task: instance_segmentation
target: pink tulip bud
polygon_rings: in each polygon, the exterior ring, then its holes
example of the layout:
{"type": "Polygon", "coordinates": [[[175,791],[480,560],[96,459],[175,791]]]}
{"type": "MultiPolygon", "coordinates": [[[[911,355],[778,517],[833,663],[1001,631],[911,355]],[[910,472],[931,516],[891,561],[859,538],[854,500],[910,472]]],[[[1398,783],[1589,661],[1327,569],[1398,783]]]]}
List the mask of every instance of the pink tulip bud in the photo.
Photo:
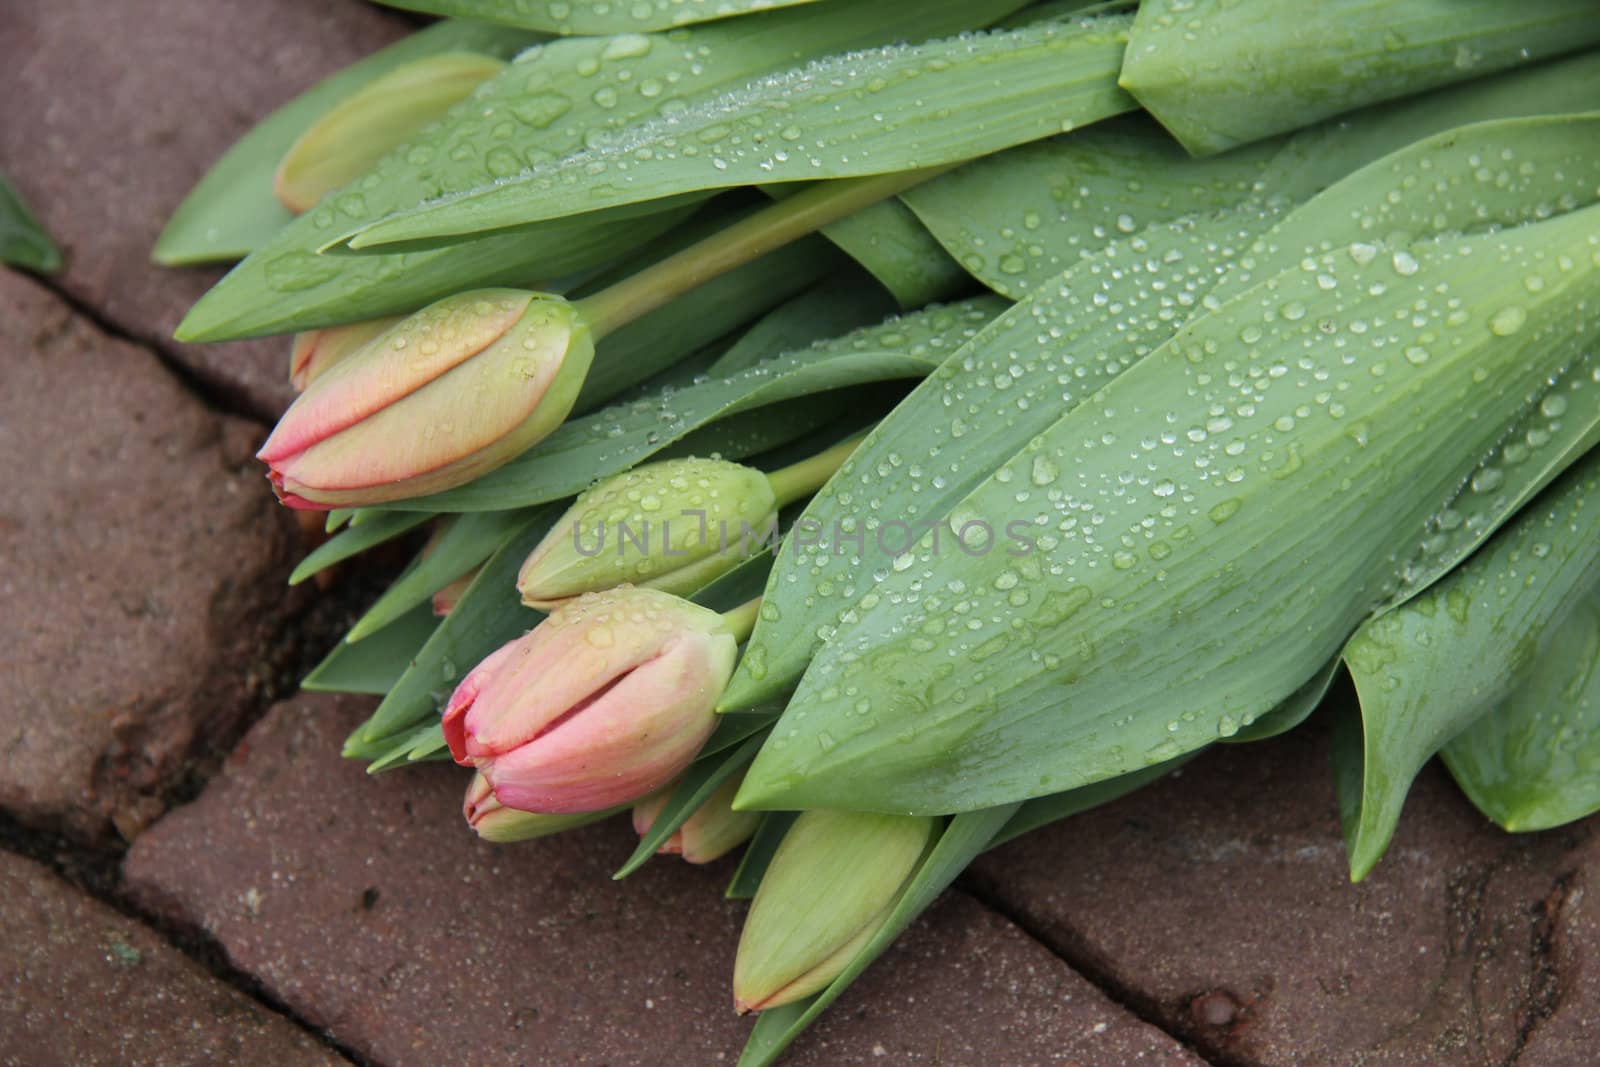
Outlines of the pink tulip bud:
{"type": "Polygon", "coordinates": [[[289,376],[291,384],[297,392],[303,392],[314,379],[343,359],[403,320],[398,315],[302,332],[295,336],[291,347],[289,376]]]}
{"type": "Polygon", "coordinates": [[[424,495],[464,484],[512,459],[556,429],[569,413],[594,354],[590,329],[576,309],[559,297],[502,289],[469,292],[446,298],[408,317],[320,374],[288,409],[257,456],[269,466],[269,479],[282,500],[290,506],[316,510],[375,504],[424,495]]]}
{"type": "Polygon", "coordinates": [[[480,568],[474,568],[471,572],[453,581],[433,594],[432,601],[432,610],[434,615],[441,618],[448,617],[477,575],[480,568]]]}
{"type": "Polygon", "coordinates": [[[463,802],[463,814],[470,827],[485,841],[500,844],[531,840],[587,825],[617,813],[621,808],[572,814],[553,814],[524,812],[501,804],[482,774],[475,774],[463,802]]]}
{"type": "MultiPolygon", "coordinates": [[[[735,812],[731,806],[743,778],[743,774],[736,774],[710,796],[657,851],[661,854],[681,854],[689,863],[702,864],[717,859],[750,838],[759,826],[762,817],[760,812],[735,812]]],[[[670,786],[638,802],[633,809],[632,818],[635,831],[642,837],[651,829],[672,794],[670,786]]]]}
{"type": "Polygon", "coordinates": [[[628,586],[584,596],[561,607],[526,635],[491,654],[464,678],[449,701],[442,724],[455,761],[478,768],[502,805],[525,811],[559,814],[599,810],[632,802],[669,782],[692,762],[716,724],[714,708],[733,669],[737,645],[722,616],[664,592],[628,586]]]}

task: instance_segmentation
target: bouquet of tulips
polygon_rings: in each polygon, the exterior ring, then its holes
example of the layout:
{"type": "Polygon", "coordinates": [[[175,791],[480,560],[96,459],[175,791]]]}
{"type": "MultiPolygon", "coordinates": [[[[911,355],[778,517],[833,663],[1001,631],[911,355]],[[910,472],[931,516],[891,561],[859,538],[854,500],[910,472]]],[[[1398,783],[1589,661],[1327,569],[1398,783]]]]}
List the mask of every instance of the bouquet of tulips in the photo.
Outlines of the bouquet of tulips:
{"type": "Polygon", "coordinates": [[[1436,753],[1485,815],[1512,831],[1556,826],[1600,807],[1600,24],[1590,0],[1154,0],[1096,3],[1067,0],[652,0],[644,3],[392,0],[446,18],[326,81],[268,118],[224,157],[179,210],[155,250],[162,263],[244,258],[187,316],[179,337],[203,341],[294,332],[290,374],[301,393],[259,453],[284,504],[327,512],[328,538],[294,579],[427,526],[421,552],[304,684],[384,696],[344,751],[380,770],[447,757],[473,770],[463,809],[473,830],[496,842],[534,838],[630,810],[642,840],[625,873],[661,851],[703,863],[748,842],[729,894],[753,899],[732,982],[738,1009],[761,1012],[741,1064],[768,1064],[982,849],[1149,783],[1209,745],[1269,738],[1328,705],[1353,878],[1380,860],[1414,775],[1436,753]],[[1342,671],[1358,699],[1327,698],[1342,671]]]}

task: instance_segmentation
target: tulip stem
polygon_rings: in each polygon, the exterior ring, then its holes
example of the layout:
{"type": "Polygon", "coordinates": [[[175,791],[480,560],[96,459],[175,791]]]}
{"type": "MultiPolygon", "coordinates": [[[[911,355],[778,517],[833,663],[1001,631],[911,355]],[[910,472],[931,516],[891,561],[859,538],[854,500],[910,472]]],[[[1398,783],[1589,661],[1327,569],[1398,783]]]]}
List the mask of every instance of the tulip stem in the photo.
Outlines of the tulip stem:
{"type": "Polygon", "coordinates": [[[767,476],[780,509],[819,490],[848,458],[865,438],[861,435],[847,439],[822,452],[784,468],[771,472],[767,476]]]}
{"type": "Polygon", "coordinates": [[[596,337],[602,337],[714,279],[869,206],[949,170],[954,164],[859,178],[824,181],[766,207],[699,242],[591,296],[575,301],[596,337]]]}
{"type": "Polygon", "coordinates": [[[722,615],[724,631],[732,635],[738,642],[743,643],[751,634],[756,623],[762,598],[756,597],[722,615]]]}

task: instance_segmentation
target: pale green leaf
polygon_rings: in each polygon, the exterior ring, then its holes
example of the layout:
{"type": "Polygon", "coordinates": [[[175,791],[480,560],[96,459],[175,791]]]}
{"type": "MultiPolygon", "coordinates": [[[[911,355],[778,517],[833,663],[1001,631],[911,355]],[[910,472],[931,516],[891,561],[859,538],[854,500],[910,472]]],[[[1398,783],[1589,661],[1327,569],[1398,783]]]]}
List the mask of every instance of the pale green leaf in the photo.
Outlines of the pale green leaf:
{"type": "Polygon", "coordinates": [[[420,605],[428,605],[433,595],[465,575],[485,560],[512,534],[534,518],[530,512],[513,510],[470,514],[449,517],[442,532],[407,570],[395,580],[352,628],[345,641],[354,644],[385,628],[420,605]]]}
{"type": "Polygon", "coordinates": [[[433,517],[427,512],[373,512],[370,520],[348,526],[320,545],[306,556],[290,575],[289,584],[295,585],[334,565],[377,545],[401,536],[433,517]]]}
{"type": "Polygon", "coordinates": [[[438,624],[429,605],[422,604],[401,615],[370,640],[359,645],[341,641],[301,683],[303,690],[345,692],[383,696],[398,681],[412,658],[423,646],[438,624]]]}
{"type": "Polygon", "coordinates": [[[864,284],[859,276],[846,272],[826,280],[791,299],[766,315],[749,329],[709,367],[708,374],[719,377],[731,376],[772,358],[882,321],[894,312],[893,302],[874,286],[864,284]]]}
{"type": "Polygon", "coordinates": [[[1205,155],[1309,124],[1365,105],[1461,81],[1600,42],[1600,21],[1591,0],[1349,0],[1145,0],[1137,12],[1121,83],[1195,155],[1205,155]]]}
{"type": "Polygon", "coordinates": [[[361,230],[350,242],[357,248],[478,233],[693,192],[749,184],[867,176],[957,162],[1091,123],[1131,109],[1132,102],[1115,84],[1129,20],[1124,16],[1105,16],[1068,24],[1054,23],[830,56],[692,101],[671,115],[639,124],[572,154],[556,156],[482,188],[401,212],[361,230]]]}
{"type": "MultiPolygon", "coordinates": [[[[835,487],[851,483],[852,498],[878,501],[882,514],[853,515],[871,537],[884,516],[915,525],[937,520],[1016,448],[1174,333],[1195,311],[1301,258],[1303,250],[1339,240],[1360,242],[1371,232],[1426,233],[1443,226],[1477,226],[1491,218],[1514,222],[1547,196],[1552,202],[1566,191],[1558,168],[1547,169],[1481,192],[1494,202],[1493,214],[1478,220],[1456,199],[1449,211],[1421,197],[1403,195],[1408,168],[1448,164],[1481,188],[1479,146],[1446,132],[1393,155],[1397,172],[1372,164],[1330,189],[1327,198],[1291,213],[1269,239],[1257,238],[1279,219],[1273,206],[1296,195],[1245,202],[1233,210],[1153,228],[1120,240],[1066,272],[1051,285],[1039,288],[924,384],[864,443],[836,480],[817,495],[807,513],[828,528],[853,517],[834,502],[835,487]],[[939,464],[918,464],[928,476],[904,478],[893,461],[896,456],[933,456],[939,464]],[[1250,269],[1228,269],[1247,254],[1250,269]]],[[[725,699],[726,707],[745,706],[793,685],[820,640],[885,571],[886,559],[870,567],[848,554],[788,552],[780,556],[765,613],[725,699]]],[[[1505,77],[1503,86],[1478,95],[1473,108],[1493,115],[1530,102],[1552,106],[1584,93],[1570,85],[1558,92],[1543,73],[1505,77]]],[[[1302,148],[1286,145],[1269,188],[1316,189],[1337,165],[1319,132],[1302,148]]],[[[1427,116],[1399,107],[1365,114],[1352,128],[1360,145],[1350,153],[1357,160],[1425,127],[1427,116]]],[[[1407,570],[1420,577],[1428,568],[1416,564],[1407,570]]],[[[1439,555],[1446,566],[1461,556],[1439,555]]],[[[1460,112],[1441,108],[1446,121],[1460,112]]],[[[1536,126],[1522,136],[1539,138],[1536,126]]]]}
{"type": "Polygon", "coordinates": [[[1422,241],[1397,234],[1381,221],[1414,213],[1381,193],[1393,185],[1439,187],[1428,227],[1477,230],[1592,202],[1600,185],[1599,120],[1590,118],[1489,123],[1377,163],[1332,190],[1310,245],[1280,245],[1251,273],[1256,285],[1199,318],[1037,438],[945,516],[942,550],[928,536],[890,571],[817,656],[740,794],[747,806],[840,806],[918,812],[962,810],[1079,786],[1178,756],[1252,722],[1305,683],[1399,584],[1400,560],[1542,386],[1580,352],[1599,270],[1594,208],[1488,233],[1422,241]],[[1020,520],[1031,524],[1038,551],[1016,558],[1006,542],[979,556],[956,549],[954,530],[1020,520]],[[1520,165],[1504,182],[1478,180],[1474,151],[1510,154],[1520,165]],[[1352,217],[1339,197],[1363,183],[1381,194],[1352,217]]]}
{"type": "Polygon", "coordinates": [[[1522,671],[1501,703],[1446,744],[1441,755],[1458,783],[1482,813],[1509,831],[1534,831],[1560,826],[1600,810],[1600,590],[1591,590],[1586,600],[1550,632],[1535,661],[1522,671]]]}
{"type": "MultiPolygon", "coordinates": [[[[1343,652],[1359,697],[1363,730],[1361,790],[1356,816],[1346,828],[1352,879],[1362,880],[1380,859],[1394,833],[1407,792],[1418,771],[1449,740],[1505,702],[1528,699],[1528,683],[1542,668],[1564,679],[1572,677],[1573,663],[1548,664],[1550,638],[1577,608],[1592,604],[1600,567],[1600,453],[1577,466],[1462,565],[1422,595],[1360,627],[1343,652]]],[[[1559,722],[1572,713],[1559,694],[1546,687],[1536,711],[1559,722]]],[[[1590,381],[1588,394],[1600,393],[1600,385],[1590,381]]]]}
{"type": "Polygon", "coordinates": [[[389,6],[438,15],[461,16],[564,35],[623,35],[663,30],[783,7],[814,2],[816,0],[531,0],[379,0],[389,6]]]}

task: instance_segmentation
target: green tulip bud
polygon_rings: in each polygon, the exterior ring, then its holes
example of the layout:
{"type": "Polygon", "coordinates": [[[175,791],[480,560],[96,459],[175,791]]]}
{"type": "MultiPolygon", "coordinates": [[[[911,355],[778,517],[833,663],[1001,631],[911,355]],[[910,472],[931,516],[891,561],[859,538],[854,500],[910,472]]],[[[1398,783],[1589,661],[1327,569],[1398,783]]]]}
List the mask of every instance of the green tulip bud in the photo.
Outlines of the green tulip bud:
{"type": "Polygon", "coordinates": [[[409,141],[421,128],[443,116],[445,112],[506,66],[502,61],[485,55],[459,52],[434,55],[403,65],[369,83],[324,114],[299,137],[281,160],[274,179],[274,194],[291,212],[305,212],[328,193],[360,177],[385,155],[409,141]]]}
{"type": "Polygon", "coordinates": [[[779,503],[767,474],[755,469],[722,460],[687,458],[649,464],[605,480],[582,493],[522,565],[517,584],[525,604],[545,611],[582,594],[631,584],[679,594],[689,594],[737,564],[752,545],[759,544],[775,522],[779,503]]]}
{"type": "Polygon", "coordinates": [[[735,964],[734,991],[736,1010],[742,1013],[782,1006],[820,991],[837,977],[857,951],[880,929],[927,848],[935,826],[933,818],[819,810],[802,813],[781,842],[759,886],[742,933],[735,964]]]}

